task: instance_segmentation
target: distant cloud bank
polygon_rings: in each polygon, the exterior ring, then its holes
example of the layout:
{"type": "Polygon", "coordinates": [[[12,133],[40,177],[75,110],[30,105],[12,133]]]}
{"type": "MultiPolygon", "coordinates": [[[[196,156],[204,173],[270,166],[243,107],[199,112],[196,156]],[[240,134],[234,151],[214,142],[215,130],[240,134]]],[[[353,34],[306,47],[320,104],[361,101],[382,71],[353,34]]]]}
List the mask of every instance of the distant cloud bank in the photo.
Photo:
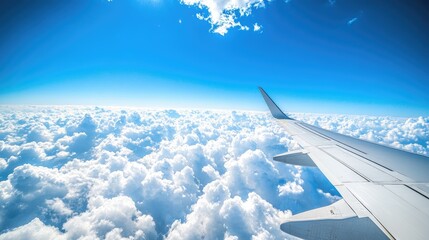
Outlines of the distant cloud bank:
{"type": "MultiPolygon", "coordinates": [[[[4,107],[0,109],[0,239],[76,239],[81,237],[105,239],[216,239],[220,238],[233,239],[282,239],[290,237],[280,231],[279,227],[291,214],[326,205],[339,199],[338,194],[317,169],[295,167],[271,161],[272,156],[299,147],[268,114],[231,111],[191,111],[126,109],[91,107],[4,107]]],[[[397,119],[399,118],[333,115],[294,114],[295,118],[338,132],[428,155],[429,118],[397,119]]]]}

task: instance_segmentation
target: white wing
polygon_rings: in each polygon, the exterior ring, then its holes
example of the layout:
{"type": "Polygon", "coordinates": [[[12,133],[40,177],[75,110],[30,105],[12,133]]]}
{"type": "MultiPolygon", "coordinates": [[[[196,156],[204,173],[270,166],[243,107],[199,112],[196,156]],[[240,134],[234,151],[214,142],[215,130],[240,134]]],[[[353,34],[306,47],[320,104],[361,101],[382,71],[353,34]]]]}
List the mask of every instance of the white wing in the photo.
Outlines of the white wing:
{"type": "Polygon", "coordinates": [[[259,88],[273,116],[298,143],[303,148],[299,151],[290,152],[276,156],[274,160],[296,165],[318,167],[344,198],[329,206],[313,210],[292,216],[289,221],[281,225],[281,229],[290,234],[306,239],[429,239],[429,158],[424,156],[339,134],[292,119],[282,112],[261,87],[259,88]]]}

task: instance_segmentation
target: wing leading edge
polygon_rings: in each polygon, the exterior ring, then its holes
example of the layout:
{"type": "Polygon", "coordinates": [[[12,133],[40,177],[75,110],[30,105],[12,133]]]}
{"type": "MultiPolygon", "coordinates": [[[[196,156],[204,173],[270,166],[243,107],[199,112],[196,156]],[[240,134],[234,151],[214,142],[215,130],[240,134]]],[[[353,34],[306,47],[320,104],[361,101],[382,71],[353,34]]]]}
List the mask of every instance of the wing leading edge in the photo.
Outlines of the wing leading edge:
{"type": "Polygon", "coordinates": [[[318,167],[344,198],[329,206],[294,215],[281,225],[282,230],[292,235],[307,239],[366,239],[426,239],[429,234],[429,163],[428,157],[347,136],[310,125],[293,119],[286,115],[274,102],[263,89],[259,89],[273,116],[298,143],[303,149],[275,156],[274,160],[295,165],[318,167]]]}

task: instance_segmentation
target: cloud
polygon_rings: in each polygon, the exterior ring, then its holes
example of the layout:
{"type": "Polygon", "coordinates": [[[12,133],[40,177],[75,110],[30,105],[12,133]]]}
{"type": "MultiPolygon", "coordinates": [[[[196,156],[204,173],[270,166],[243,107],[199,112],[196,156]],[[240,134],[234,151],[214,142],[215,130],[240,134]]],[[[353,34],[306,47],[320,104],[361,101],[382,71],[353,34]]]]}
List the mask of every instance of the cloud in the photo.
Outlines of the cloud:
{"type": "Polygon", "coordinates": [[[60,198],[53,198],[55,199],[50,199],[46,200],[46,204],[48,207],[49,208],[61,215],[70,215],[74,212],[68,208],[60,198]]]}
{"type": "Polygon", "coordinates": [[[355,23],[358,19],[359,18],[355,17],[351,19],[346,23],[349,25],[351,25],[355,23]]]}
{"type": "Polygon", "coordinates": [[[328,192],[324,192],[323,190],[319,189],[317,189],[317,192],[325,197],[331,201],[332,203],[337,201],[341,199],[342,198],[336,195],[332,195],[332,194],[328,192]]]}
{"type": "Polygon", "coordinates": [[[101,197],[92,197],[88,203],[88,210],[70,219],[63,225],[68,239],[77,239],[82,237],[95,239],[96,238],[114,238],[115,236],[119,237],[143,239],[152,239],[156,238],[155,225],[151,216],[145,215],[138,211],[133,200],[131,198],[124,196],[120,196],[108,199],[101,197]]]}
{"type": "Polygon", "coordinates": [[[220,181],[215,181],[204,187],[204,194],[193,207],[192,211],[186,218],[184,222],[176,221],[174,222],[168,235],[167,239],[202,239],[200,238],[214,239],[229,238],[248,239],[252,237],[257,238],[266,235],[263,239],[276,239],[287,237],[278,227],[278,223],[283,221],[290,215],[290,211],[281,211],[275,208],[257,194],[253,192],[248,194],[244,199],[238,196],[232,197],[227,186],[223,185],[220,181]]]}
{"type": "Polygon", "coordinates": [[[240,18],[251,15],[252,11],[261,7],[265,7],[265,0],[240,0],[236,1],[228,0],[224,1],[208,0],[181,0],[181,3],[185,5],[198,7],[202,12],[196,14],[198,19],[206,21],[212,25],[210,30],[223,36],[227,33],[230,28],[237,28],[241,30],[249,30],[250,28],[246,24],[242,24],[239,20],[240,18]]]}
{"type": "Polygon", "coordinates": [[[262,30],[262,26],[257,23],[256,22],[253,26],[253,29],[255,32],[260,31],[262,30]]]}
{"type": "Polygon", "coordinates": [[[304,182],[305,181],[301,178],[302,168],[298,166],[296,168],[297,172],[295,172],[295,173],[291,171],[292,176],[294,177],[293,181],[289,181],[282,185],[280,185],[278,186],[279,196],[282,196],[290,194],[299,194],[303,192],[304,192],[304,190],[302,186],[304,182]]]}
{"type": "Polygon", "coordinates": [[[30,222],[11,231],[4,234],[0,235],[0,240],[28,240],[26,239],[43,240],[66,239],[62,234],[57,228],[50,226],[45,225],[39,218],[35,218],[30,222]]]}
{"type": "MultiPolygon", "coordinates": [[[[155,110],[90,107],[12,107],[2,106],[0,132],[0,239],[50,239],[73,239],[81,237],[107,239],[121,239],[246,238],[267,239],[289,238],[278,227],[292,214],[329,204],[339,199],[338,193],[318,169],[295,167],[272,161],[273,156],[299,147],[268,114],[233,111],[155,110]]],[[[338,132],[428,155],[429,118],[421,117],[407,119],[384,117],[302,114],[294,114],[295,118],[338,132]]]]}
{"type": "Polygon", "coordinates": [[[362,139],[388,145],[405,150],[425,155],[429,155],[428,145],[429,137],[429,117],[405,118],[400,118],[385,116],[368,116],[340,115],[304,114],[298,113],[293,116],[303,121],[332,131],[362,139]]]}

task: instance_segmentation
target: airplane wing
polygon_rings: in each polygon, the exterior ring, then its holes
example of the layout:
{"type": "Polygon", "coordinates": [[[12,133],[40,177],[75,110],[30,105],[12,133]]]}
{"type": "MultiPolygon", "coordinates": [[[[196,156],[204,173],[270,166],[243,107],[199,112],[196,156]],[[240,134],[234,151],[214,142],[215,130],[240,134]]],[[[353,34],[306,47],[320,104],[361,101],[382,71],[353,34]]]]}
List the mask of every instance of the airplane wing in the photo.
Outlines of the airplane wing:
{"type": "Polygon", "coordinates": [[[280,226],[282,230],[289,234],[306,239],[429,239],[429,157],[362,140],[330,131],[295,120],[286,115],[272,100],[263,89],[259,89],[273,116],[278,122],[301,146],[301,150],[286,153],[275,156],[273,160],[295,165],[318,167],[327,178],[336,188],[343,198],[331,205],[294,215],[280,226]]]}

